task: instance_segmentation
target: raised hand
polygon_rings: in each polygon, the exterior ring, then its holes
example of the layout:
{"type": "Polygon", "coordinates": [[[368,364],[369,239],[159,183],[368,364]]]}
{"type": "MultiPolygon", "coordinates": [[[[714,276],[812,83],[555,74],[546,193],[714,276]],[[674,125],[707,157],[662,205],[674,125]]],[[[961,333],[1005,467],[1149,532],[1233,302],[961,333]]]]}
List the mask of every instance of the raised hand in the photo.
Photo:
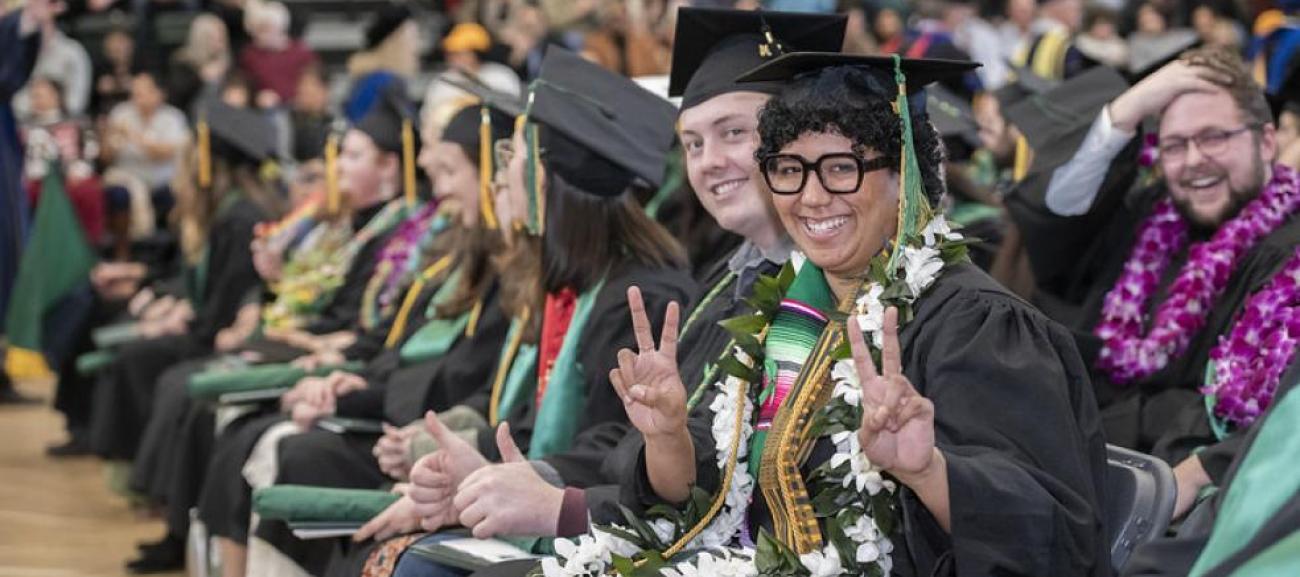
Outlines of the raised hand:
{"type": "Polygon", "coordinates": [[[863,418],[858,434],[861,446],[868,459],[906,483],[908,478],[929,472],[936,455],[934,436],[934,404],[918,393],[901,370],[901,349],[898,338],[898,310],[892,307],[885,312],[883,327],[884,335],[881,356],[881,370],[877,371],[856,318],[851,317],[847,328],[854,364],[862,384],[863,418]]]}
{"type": "Polygon", "coordinates": [[[682,433],[685,429],[687,413],[685,387],[681,379],[676,359],[677,335],[680,311],[676,302],[669,303],[659,344],[656,348],[651,327],[639,289],[634,286],[628,289],[628,301],[638,348],[637,353],[625,348],[617,353],[618,367],[610,371],[610,379],[623,402],[630,421],[646,438],[682,433]]]}

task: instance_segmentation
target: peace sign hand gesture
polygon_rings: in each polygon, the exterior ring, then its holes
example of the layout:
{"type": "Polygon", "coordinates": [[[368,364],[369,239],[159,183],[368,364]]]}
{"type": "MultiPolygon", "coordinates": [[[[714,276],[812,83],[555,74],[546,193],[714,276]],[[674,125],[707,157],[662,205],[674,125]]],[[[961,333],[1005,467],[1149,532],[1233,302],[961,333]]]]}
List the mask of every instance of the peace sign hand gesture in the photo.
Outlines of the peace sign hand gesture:
{"type": "Polygon", "coordinates": [[[850,318],[847,329],[855,368],[862,383],[863,418],[858,433],[861,446],[869,460],[909,485],[908,479],[930,472],[936,456],[934,433],[934,407],[932,402],[919,394],[902,372],[900,347],[898,337],[898,310],[892,307],[885,312],[883,325],[884,335],[881,356],[882,371],[878,372],[869,352],[856,318],[850,318]]]}
{"type": "Polygon", "coordinates": [[[678,434],[685,430],[687,416],[685,387],[680,376],[676,358],[679,306],[675,301],[668,305],[659,345],[656,347],[642,297],[638,287],[629,287],[627,294],[638,350],[621,349],[617,354],[618,367],[610,371],[610,379],[624,405],[630,421],[646,438],[678,434]]]}

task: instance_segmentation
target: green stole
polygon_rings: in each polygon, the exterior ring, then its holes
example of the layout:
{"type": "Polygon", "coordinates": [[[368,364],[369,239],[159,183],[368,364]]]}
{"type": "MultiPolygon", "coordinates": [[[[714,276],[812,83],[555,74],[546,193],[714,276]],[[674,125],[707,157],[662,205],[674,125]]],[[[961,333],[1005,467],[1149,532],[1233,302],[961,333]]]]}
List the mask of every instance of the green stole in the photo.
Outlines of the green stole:
{"type": "MultiPolygon", "coordinates": [[[[1270,414],[1261,424],[1261,428],[1224,495],[1211,535],[1190,573],[1192,577],[1204,575],[1237,553],[1252,540],[1266,521],[1300,490],[1300,475],[1295,474],[1295,463],[1300,462],[1300,436],[1295,433],[1295,424],[1300,422],[1300,394],[1294,389],[1275,403],[1270,414]]],[[[1295,571],[1296,559],[1300,558],[1300,528],[1254,557],[1232,574],[1241,577],[1283,575],[1295,571]]]]}
{"type": "Polygon", "coordinates": [[[452,319],[436,318],[437,307],[444,303],[454,295],[460,284],[461,268],[450,273],[435,293],[425,311],[425,318],[429,320],[406,340],[400,348],[399,353],[402,365],[410,365],[442,355],[451,347],[464,332],[469,322],[471,311],[467,311],[452,319]]]}
{"type": "Polygon", "coordinates": [[[559,351],[556,357],[537,414],[529,449],[529,459],[536,459],[567,450],[571,445],[578,428],[577,412],[581,411],[585,405],[587,394],[584,378],[584,369],[577,360],[581,346],[581,337],[587,324],[597,297],[606,282],[603,278],[580,296],[559,351]]]}

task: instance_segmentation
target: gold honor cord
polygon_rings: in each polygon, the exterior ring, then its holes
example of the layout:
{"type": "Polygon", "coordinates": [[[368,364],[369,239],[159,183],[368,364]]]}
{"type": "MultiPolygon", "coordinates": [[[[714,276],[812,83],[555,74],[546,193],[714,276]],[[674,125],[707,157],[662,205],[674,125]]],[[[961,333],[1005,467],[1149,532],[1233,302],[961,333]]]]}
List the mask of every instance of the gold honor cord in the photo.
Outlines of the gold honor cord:
{"type": "Polygon", "coordinates": [[[397,345],[405,331],[409,315],[420,293],[428,281],[448,268],[453,260],[450,254],[441,258],[424,270],[411,285],[406,294],[385,342],[385,348],[391,349],[397,345]]]}
{"type": "Polygon", "coordinates": [[[799,466],[811,451],[815,440],[810,436],[815,413],[826,405],[832,391],[829,376],[835,361],[833,353],[840,345],[844,335],[842,326],[833,320],[823,331],[792,389],[785,405],[781,407],[771,427],[761,460],[758,482],[773,519],[775,536],[801,555],[822,549],[821,531],[799,466]]]}
{"type": "Polygon", "coordinates": [[[326,192],[326,213],[332,217],[339,214],[341,202],[337,170],[338,170],[339,136],[332,132],[327,139],[325,154],[326,192]]]}
{"type": "Polygon", "coordinates": [[[200,189],[206,189],[211,186],[212,174],[212,167],[210,133],[210,127],[205,117],[200,119],[196,126],[197,138],[198,170],[197,178],[200,189]]]}
{"type": "Polygon", "coordinates": [[[413,125],[409,119],[404,119],[402,123],[402,151],[403,187],[407,209],[413,209],[416,205],[417,200],[416,195],[415,152],[414,132],[413,125]]]}
{"type": "Polygon", "coordinates": [[[523,336],[531,317],[531,307],[525,307],[517,319],[518,329],[514,331],[505,351],[498,364],[491,391],[489,409],[489,423],[494,429],[499,423],[498,411],[503,387],[522,342],[523,336]]]}
{"type": "Polygon", "coordinates": [[[464,334],[466,337],[473,338],[476,334],[478,322],[480,321],[483,306],[483,302],[481,298],[476,300],[469,317],[464,334]]]}

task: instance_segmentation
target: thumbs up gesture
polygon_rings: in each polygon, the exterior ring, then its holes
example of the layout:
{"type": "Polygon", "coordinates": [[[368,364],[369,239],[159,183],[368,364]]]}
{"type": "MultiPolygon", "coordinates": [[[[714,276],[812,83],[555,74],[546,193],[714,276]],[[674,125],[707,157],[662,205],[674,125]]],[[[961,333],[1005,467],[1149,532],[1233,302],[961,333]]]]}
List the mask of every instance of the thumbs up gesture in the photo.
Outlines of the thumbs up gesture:
{"type": "Polygon", "coordinates": [[[525,458],[512,439],[508,424],[502,423],[496,434],[498,447],[503,458],[503,463],[482,468],[471,474],[459,487],[454,498],[454,508],[459,511],[460,523],[471,529],[476,538],[489,538],[497,536],[555,536],[565,489],[548,484],[525,458]]]}
{"type": "Polygon", "coordinates": [[[478,450],[445,426],[432,410],[425,414],[425,428],[439,446],[437,450],[417,461],[410,475],[411,487],[409,494],[415,505],[415,513],[420,516],[425,530],[434,531],[455,521],[455,514],[451,507],[457,486],[475,471],[490,464],[478,450]]]}

